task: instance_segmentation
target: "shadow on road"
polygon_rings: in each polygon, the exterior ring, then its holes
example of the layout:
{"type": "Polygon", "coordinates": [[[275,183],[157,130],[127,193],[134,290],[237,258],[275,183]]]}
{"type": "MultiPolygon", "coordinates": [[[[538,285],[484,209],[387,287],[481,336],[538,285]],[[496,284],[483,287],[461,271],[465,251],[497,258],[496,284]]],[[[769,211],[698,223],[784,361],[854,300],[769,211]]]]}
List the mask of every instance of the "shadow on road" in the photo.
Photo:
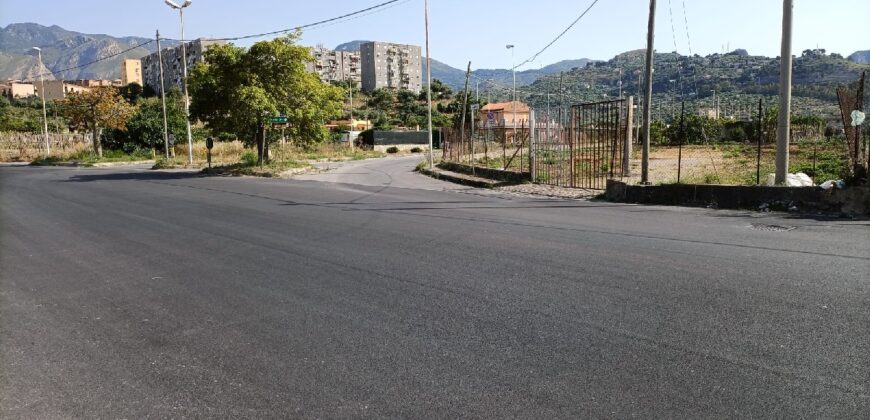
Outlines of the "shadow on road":
{"type": "Polygon", "coordinates": [[[104,181],[127,181],[131,180],[142,181],[158,181],[201,178],[211,176],[197,172],[176,172],[154,171],[137,171],[133,172],[94,174],[90,174],[74,175],[67,179],[59,182],[81,182],[104,181]]]}

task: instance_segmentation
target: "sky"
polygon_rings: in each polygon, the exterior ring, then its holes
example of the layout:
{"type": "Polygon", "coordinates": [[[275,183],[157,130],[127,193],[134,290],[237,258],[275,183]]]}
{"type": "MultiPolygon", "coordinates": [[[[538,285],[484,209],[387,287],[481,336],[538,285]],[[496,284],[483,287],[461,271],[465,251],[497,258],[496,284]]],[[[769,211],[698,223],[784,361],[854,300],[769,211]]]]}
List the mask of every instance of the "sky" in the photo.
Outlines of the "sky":
{"type": "MultiPolygon", "coordinates": [[[[473,68],[506,68],[530,58],[553,40],[595,0],[505,0],[499,1],[429,0],[431,57],[461,69],[471,60],[473,68]],[[513,51],[506,49],[505,44],[516,45],[513,51]]],[[[657,0],[655,49],[661,52],[707,54],[742,48],[754,55],[779,56],[782,24],[782,2],[778,0],[657,0]]],[[[151,37],[158,28],[164,38],[180,38],[178,15],[160,0],[0,0],[0,26],[22,22],[32,22],[87,33],[151,37]]],[[[194,0],[185,13],[185,34],[188,39],[198,37],[230,37],[285,29],[338,16],[378,4],[387,0],[194,0]]],[[[585,16],[559,40],[521,69],[536,68],[562,60],[583,58],[608,59],[619,53],[645,47],[649,0],[599,0],[585,16]]],[[[793,55],[817,47],[846,56],[858,50],[870,50],[870,0],[794,0],[793,55]]],[[[304,32],[302,44],[331,47],[350,40],[373,40],[424,45],[424,0],[401,0],[382,10],[304,32]]]]}

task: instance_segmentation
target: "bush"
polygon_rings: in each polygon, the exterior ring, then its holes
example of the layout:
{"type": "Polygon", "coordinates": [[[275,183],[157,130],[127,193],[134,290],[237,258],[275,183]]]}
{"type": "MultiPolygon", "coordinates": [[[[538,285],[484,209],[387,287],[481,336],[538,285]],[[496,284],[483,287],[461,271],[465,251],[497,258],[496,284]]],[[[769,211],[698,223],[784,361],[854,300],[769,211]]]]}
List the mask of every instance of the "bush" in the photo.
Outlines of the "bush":
{"type": "Polygon", "coordinates": [[[412,153],[421,153],[423,152],[422,148],[418,147],[414,147],[409,151],[412,153]]]}
{"type": "Polygon", "coordinates": [[[386,152],[390,154],[394,154],[399,152],[399,151],[398,147],[394,146],[393,146],[386,148],[386,152]]]}
{"type": "Polygon", "coordinates": [[[246,151],[240,155],[240,160],[243,166],[256,166],[258,159],[256,153],[252,151],[246,151]]]}

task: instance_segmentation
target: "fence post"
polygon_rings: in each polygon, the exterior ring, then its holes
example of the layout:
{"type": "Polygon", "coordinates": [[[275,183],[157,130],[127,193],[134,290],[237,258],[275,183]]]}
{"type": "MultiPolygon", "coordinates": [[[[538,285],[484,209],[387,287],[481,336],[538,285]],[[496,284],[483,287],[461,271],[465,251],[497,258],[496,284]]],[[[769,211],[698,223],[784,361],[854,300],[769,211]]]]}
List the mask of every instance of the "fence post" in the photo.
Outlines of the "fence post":
{"type": "Polygon", "coordinates": [[[530,129],[529,138],[529,150],[528,154],[529,158],[530,177],[530,181],[534,181],[536,178],[535,148],[534,146],[536,142],[536,121],[535,112],[532,108],[530,111],[530,121],[529,125],[530,129]]]}
{"type": "Polygon", "coordinates": [[[684,129],[685,127],[684,122],[685,102],[682,102],[681,107],[681,112],[680,125],[678,137],[678,166],[677,183],[679,184],[681,180],[681,168],[682,148],[684,137],[685,136],[684,129]]]}
{"type": "Polygon", "coordinates": [[[626,127],[623,151],[623,176],[626,177],[631,175],[631,166],[630,162],[632,151],[632,142],[633,120],[634,113],[633,110],[633,104],[634,100],[633,96],[628,96],[625,105],[627,110],[626,117],[626,127]]]}

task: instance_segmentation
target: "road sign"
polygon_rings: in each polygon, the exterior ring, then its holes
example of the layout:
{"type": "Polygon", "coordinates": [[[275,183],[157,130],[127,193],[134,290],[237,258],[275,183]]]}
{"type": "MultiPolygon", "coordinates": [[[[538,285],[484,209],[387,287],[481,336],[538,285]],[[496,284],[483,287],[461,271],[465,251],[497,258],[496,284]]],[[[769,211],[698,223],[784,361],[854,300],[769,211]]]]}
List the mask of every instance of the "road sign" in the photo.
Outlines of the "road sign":
{"type": "Polygon", "coordinates": [[[288,117],[284,116],[278,116],[276,117],[270,117],[269,121],[270,121],[271,124],[284,124],[288,123],[288,117]]]}
{"type": "Polygon", "coordinates": [[[174,134],[171,134],[171,132],[168,136],[168,141],[170,145],[174,145],[176,141],[174,134]]]}

